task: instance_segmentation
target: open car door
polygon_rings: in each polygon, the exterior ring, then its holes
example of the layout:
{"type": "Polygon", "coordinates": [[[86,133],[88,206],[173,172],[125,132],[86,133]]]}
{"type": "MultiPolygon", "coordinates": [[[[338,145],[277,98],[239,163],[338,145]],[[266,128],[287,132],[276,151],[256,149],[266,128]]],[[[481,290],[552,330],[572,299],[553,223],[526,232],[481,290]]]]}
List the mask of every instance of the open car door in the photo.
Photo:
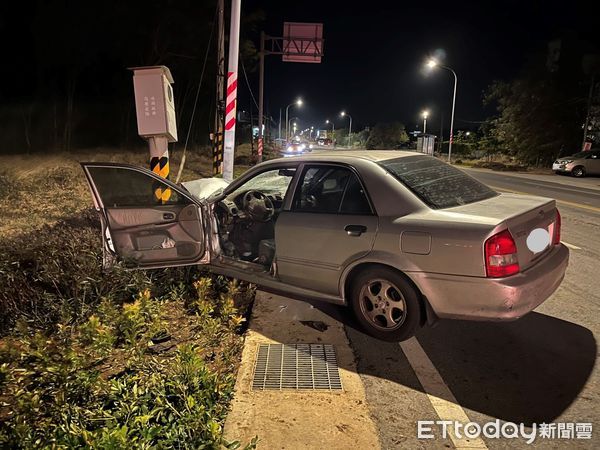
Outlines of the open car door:
{"type": "Polygon", "coordinates": [[[111,265],[118,256],[130,267],[147,268],[156,268],[197,264],[207,264],[210,258],[207,236],[205,208],[201,202],[183,189],[148,170],[131,165],[110,163],[81,163],[91,189],[95,205],[101,216],[103,244],[105,253],[104,264],[111,265]]]}

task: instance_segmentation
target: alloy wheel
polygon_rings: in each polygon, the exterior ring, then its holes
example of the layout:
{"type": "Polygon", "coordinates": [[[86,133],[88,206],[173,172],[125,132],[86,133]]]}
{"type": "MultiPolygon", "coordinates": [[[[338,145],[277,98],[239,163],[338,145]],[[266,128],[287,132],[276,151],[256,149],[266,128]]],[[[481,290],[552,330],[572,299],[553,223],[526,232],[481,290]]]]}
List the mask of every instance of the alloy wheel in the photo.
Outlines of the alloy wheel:
{"type": "Polygon", "coordinates": [[[364,317],[370,321],[373,326],[380,329],[388,331],[394,330],[398,328],[404,323],[406,316],[406,302],[399,288],[389,281],[384,279],[373,279],[365,283],[360,290],[359,303],[361,311],[364,317]]]}

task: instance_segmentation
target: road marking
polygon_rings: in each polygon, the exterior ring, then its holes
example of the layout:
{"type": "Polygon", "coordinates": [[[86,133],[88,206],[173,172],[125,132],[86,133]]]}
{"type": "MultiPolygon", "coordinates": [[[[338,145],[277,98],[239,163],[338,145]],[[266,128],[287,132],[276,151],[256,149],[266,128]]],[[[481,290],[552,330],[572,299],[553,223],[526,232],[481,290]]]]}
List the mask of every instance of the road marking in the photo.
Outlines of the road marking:
{"type": "MultiPolygon", "coordinates": [[[[563,187],[563,185],[552,183],[555,186],[551,186],[551,189],[567,191],[570,192],[581,193],[582,189],[586,189],[585,194],[595,196],[600,196],[600,191],[582,187],[581,189],[563,187]]],[[[534,182],[524,181],[524,184],[530,185],[534,186],[539,189],[548,189],[549,186],[541,184],[538,182],[534,182]]],[[[551,184],[551,182],[545,182],[543,183],[551,184]]]]}
{"type": "Polygon", "coordinates": [[[564,241],[561,241],[564,245],[573,250],[581,250],[581,247],[579,247],[575,245],[568,243],[564,241]]]}
{"type": "MultiPolygon", "coordinates": [[[[597,212],[600,212],[600,208],[588,205],[562,200],[554,199],[557,203],[579,208],[586,209],[597,212]]],[[[491,185],[487,185],[493,189],[505,192],[514,193],[525,195],[537,195],[533,194],[527,192],[519,191],[512,189],[504,188],[491,185]]]]}
{"type": "MultiPolygon", "coordinates": [[[[466,425],[470,420],[462,408],[421,346],[416,338],[414,337],[406,341],[400,342],[400,346],[408,360],[438,416],[442,420],[456,421],[466,425]]],[[[487,449],[485,442],[480,438],[471,439],[467,438],[461,433],[462,438],[458,438],[455,434],[452,426],[448,427],[450,438],[457,449],[465,449],[470,448],[487,449]]]]}

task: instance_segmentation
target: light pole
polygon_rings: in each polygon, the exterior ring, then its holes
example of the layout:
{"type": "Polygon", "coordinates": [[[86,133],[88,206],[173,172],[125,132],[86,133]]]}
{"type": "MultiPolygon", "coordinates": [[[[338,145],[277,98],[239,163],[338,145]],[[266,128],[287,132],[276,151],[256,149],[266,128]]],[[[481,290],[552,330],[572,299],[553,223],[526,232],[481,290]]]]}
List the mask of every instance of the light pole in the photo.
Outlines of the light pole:
{"type": "Polygon", "coordinates": [[[423,134],[427,133],[426,132],[427,120],[429,113],[429,111],[428,110],[424,110],[422,113],[423,121],[423,134]]]}
{"type": "Polygon", "coordinates": [[[332,126],[332,133],[331,138],[331,142],[335,147],[335,124],[334,122],[327,119],[325,123],[327,124],[331,124],[332,126]]]}
{"type": "MultiPolygon", "coordinates": [[[[292,128],[291,123],[291,122],[295,120],[299,120],[299,117],[294,116],[293,118],[292,116],[286,124],[286,140],[290,140],[288,139],[293,135],[288,135],[288,130],[292,128]]],[[[294,125],[295,126],[296,126],[295,122],[294,125]]],[[[295,131],[294,129],[294,133],[295,135],[295,131]]]]}
{"type": "Polygon", "coordinates": [[[331,124],[332,126],[332,141],[335,137],[335,125],[333,121],[327,120],[326,120],[325,124],[331,124]]]}
{"type": "Polygon", "coordinates": [[[436,67],[439,67],[449,71],[453,74],[454,78],[454,85],[452,106],[451,121],[450,129],[449,146],[448,162],[451,162],[451,155],[453,139],[453,124],[454,120],[455,104],[457,88],[457,76],[454,70],[449,67],[439,64],[439,62],[432,58],[426,64],[428,68],[432,69],[436,67]]]}
{"type": "Polygon", "coordinates": [[[349,126],[348,141],[348,145],[351,146],[352,127],[352,117],[344,111],[343,110],[340,114],[341,117],[345,117],[345,116],[349,117],[349,126]]]}
{"type": "Polygon", "coordinates": [[[286,107],[286,141],[289,140],[289,118],[288,120],[289,112],[289,108],[294,105],[298,106],[302,106],[303,102],[301,98],[298,98],[297,100],[290,104],[286,107]]]}

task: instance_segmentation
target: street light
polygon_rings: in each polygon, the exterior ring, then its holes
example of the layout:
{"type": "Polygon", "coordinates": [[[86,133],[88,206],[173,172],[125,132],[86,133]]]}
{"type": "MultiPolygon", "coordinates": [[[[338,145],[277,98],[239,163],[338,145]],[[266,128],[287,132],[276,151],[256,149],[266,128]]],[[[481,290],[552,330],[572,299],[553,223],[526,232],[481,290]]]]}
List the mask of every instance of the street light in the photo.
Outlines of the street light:
{"type": "Polygon", "coordinates": [[[289,122],[288,118],[289,110],[290,107],[295,105],[299,107],[303,105],[303,100],[299,97],[297,100],[292,103],[289,104],[286,108],[286,140],[289,140],[289,130],[288,126],[289,122]]]}
{"type": "Polygon", "coordinates": [[[427,133],[426,132],[427,119],[429,114],[429,112],[428,110],[424,110],[421,115],[422,115],[423,119],[423,134],[427,133]]]}
{"type": "Polygon", "coordinates": [[[349,126],[348,141],[349,147],[351,143],[352,129],[352,117],[344,111],[343,110],[340,114],[341,117],[349,116],[349,126]]]}
{"type": "MultiPolygon", "coordinates": [[[[292,124],[291,122],[295,120],[299,120],[299,117],[295,116],[293,118],[292,116],[286,124],[286,136],[288,141],[291,136],[290,134],[288,137],[287,133],[287,130],[292,128],[292,124]]],[[[297,124],[294,121],[294,126],[295,128],[297,124]]],[[[295,135],[295,131],[294,129],[294,133],[295,135]]]]}
{"type": "Polygon", "coordinates": [[[437,60],[431,58],[427,61],[426,66],[430,69],[437,67],[450,71],[454,77],[454,85],[452,107],[451,122],[450,129],[449,148],[448,161],[451,162],[451,155],[453,139],[453,127],[454,117],[455,105],[457,86],[457,76],[454,70],[449,67],[440,64],[437,60]]]}
{"type": "Polygon", "coordinates": [[[332,130],[331,141],[334,142],[335,140],[335,124],[334,122],[327,119],[325,122],[327,124],[331,124],[332,126],[332,130]]]}

